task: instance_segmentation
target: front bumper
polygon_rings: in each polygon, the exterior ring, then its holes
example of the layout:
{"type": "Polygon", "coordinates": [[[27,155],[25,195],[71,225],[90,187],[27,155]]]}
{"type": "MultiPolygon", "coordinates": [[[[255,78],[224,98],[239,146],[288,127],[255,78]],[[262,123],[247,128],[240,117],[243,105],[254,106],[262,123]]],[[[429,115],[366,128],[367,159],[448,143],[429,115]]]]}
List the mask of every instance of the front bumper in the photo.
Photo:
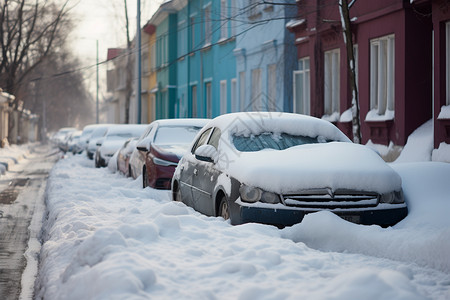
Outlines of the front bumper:
{"type": "MultiPolygon", "coordinates": [[[[231,223],[235,225],[252,222],[273,225],[280,227],[291,226],[301,222],[306,214],[319,211],[308,211],[296,209],[275,209],[263,207],[247,206],[243,206],[239,205],[239,214],[231,217],[231,223]]],[[[349,209],[336,211],[331,211],[342,218],[351,222],[364,225],[378,225],[384,227],[393,226],[407,216],[408,212],[406,205],[400,205],[396,208],[361,210],[353,210],[349,209]]]]}

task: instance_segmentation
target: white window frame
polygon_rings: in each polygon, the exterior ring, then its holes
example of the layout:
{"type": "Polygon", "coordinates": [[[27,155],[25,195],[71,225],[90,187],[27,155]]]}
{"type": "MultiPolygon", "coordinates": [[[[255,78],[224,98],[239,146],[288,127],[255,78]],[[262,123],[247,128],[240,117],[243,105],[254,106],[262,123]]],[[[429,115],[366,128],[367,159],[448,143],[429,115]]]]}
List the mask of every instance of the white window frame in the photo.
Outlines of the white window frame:
{"type": "Polygon", "coordinates": [[[310,108],[310,57],[305,57],[298,60],[298,70],[294,71],[293,82],[294,80],[293,87],[293,95],[294,103],[293,112],[307,115],[311,115],[310,108]],[[301,86],[303,87],[299,92],[297,89],[297,81],[301,80],[301,86]]]}
{"type": "Polygon", "coordinates": [[[212,82],[210,81],[206,82],[205,83],[205,93],[206,111],[206,117],[208,118],[212,118],[212,82]]]}
{"type": "Polygon", "coordinates": [[[220,83],[220,114],[223,114],[227,113],[227,80],[221,80],[220,83]]]}
{"type": "Polygon", "coordinates": [[[245,111],[245,106],[246,98],[245,100],[246,92],[246,86],[245,71],[239,73],[239,97],[240,107],[240,111],[245,111]]]}
{"type": "Polygon", "coordinates": [[[220,0],[220,12],[221,20],[220,24],[221,28],[220,29],[221,35],[221,39],[224,40],[228,38],[228,17],[227,0],[220,0]]]}
{"type": "Polygon", "coordinates": [[[340,100],[340,48],[324,52],[324,115],[330,116],[334,114],[340,112],[339,106],[340,100]]]}
{"type": "Polygon", "coordinates": [[[178,48],[177,46],[178,53],[178,57],[181,57],[186,54],[186,43],[187,33],[186,20],[180,20],[182,21],[178,22],[178,48]]]}
{"type": "Polygon", "coordinates": [[[207,46],[211,44],[212,37],[212,33],[211,14],[211,3],[208,3],[204,8],[204,34],[205,46],[207,46]]]}
{"type": "Polygon", "coordinates": [[[231,80],[231,110],[232,112],[236,112],[239,110],[237,98],[237,80],[238,79],[234,78],[232,79],[231,80]]]}
{"type": "Polygon", "coordinates": [[[194,117],[194,118],[198,116],[197,105],[197,100],[198,102],[197,95],[197,85],[193,85],[189,88],[191,88],[191,92],[192,108],[192,117],[194,117]]]}
{"type": "Polygon", "coordinates": [[[370,100],[371,110],[375,110],[378,115],[385,115],[387,111],[394,111],[395,107],[395,35],[388,35],[370,41],[370,100]]]}
{"type": "Polygon", "coordinates": [[[269,64],[267,68],[267,110],[270,111],[276,111],[277,109],[277,104],[276,106],[277,100],[277,64],[269,64]]]}
{"type": "Polygon", "coordinates": [[[252,70],[251,75],[251,106],[253,111],[258,111],[262,110],[262,72],[261,68],[257,68],[252,70]]]}

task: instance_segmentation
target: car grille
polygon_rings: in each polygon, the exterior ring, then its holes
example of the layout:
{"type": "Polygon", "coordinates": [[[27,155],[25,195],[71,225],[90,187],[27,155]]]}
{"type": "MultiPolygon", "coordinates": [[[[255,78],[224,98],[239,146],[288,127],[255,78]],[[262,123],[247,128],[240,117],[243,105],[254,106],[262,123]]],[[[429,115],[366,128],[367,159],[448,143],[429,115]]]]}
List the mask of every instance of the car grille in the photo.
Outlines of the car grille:
{"type": "Polygon", "coordinates": [[[322,189],[318,190],[312,190],[306,191],[296,194],[289,194],[283,195],[283,201],[286,206],[319,209],[358,208],[374,207],[378,205],[379,198],[377,193],[358,192],[352,191],[339,190],[334,192],[330,189],[322,189]]]}

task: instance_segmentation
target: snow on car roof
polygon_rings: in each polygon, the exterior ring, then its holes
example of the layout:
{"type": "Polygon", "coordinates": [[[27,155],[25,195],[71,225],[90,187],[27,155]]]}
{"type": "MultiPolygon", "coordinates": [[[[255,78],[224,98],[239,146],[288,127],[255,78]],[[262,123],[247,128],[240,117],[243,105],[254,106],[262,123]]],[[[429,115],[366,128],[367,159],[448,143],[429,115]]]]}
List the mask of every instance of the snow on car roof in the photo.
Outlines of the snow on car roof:
{"type": "Polygon", "coordinates": [[[134,133],[138,135],[136,136],[140,136],[148,126],[147,124],[119,124],[117,125],[113,125],[109,127],[106,136],[124,133],[134,133]]]}
{"type": "Polygon", "coordinates": [[[154,123],[165,126],[171,125],[176,126],[186,125],[189,126],[195,126],[202,127],[207,124],[210,120],[211,119],[193,118],[179,118],[177,119],[162,119],[154,121],[154,123]]]}
{"type": "Polygon", "coordinates": [[[307,136],[312,137],[323,136],[331,140],[349,142],[351,141],[336,127],[330,122],[313,117],[299,114],[276,112],[241,112],[222,115],[217,117],[207,124],[207,127],[219,127],[223,133],[227,131],[231,134],[242,135],[247,136],[260,134],[264,132],[279,133],[286,133],[298,136],[307,136]]]}

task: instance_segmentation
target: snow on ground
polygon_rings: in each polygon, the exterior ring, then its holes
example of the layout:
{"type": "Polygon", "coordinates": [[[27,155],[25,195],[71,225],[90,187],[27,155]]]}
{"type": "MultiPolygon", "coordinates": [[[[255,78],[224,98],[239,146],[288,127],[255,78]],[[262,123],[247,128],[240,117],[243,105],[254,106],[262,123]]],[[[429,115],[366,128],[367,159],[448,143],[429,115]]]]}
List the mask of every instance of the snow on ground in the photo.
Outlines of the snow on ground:
{"type": "Polygon", "coordinates": [[[253,224],[233,226],[219,218],[206,217],[180,203],[170,201],[169,192],[141,188],[141,178],[133,180],[105,169],[95,169],[92,162],[83,155],[69,156],[57,163],[50,175],[47,194],[48,217],[44,224],[44,238],[36,294],[37,299],[299,299],[450,299],[450,219],[448,213],[450,206],[448,179],[450,175],[450,165],[430,162],[392,165],[402,178],[410,213],[407,218],[392,228],[356,225],[345,221],[328,212],[309,214],[301,224],[280,230],[272,226],[253,224]]]}

